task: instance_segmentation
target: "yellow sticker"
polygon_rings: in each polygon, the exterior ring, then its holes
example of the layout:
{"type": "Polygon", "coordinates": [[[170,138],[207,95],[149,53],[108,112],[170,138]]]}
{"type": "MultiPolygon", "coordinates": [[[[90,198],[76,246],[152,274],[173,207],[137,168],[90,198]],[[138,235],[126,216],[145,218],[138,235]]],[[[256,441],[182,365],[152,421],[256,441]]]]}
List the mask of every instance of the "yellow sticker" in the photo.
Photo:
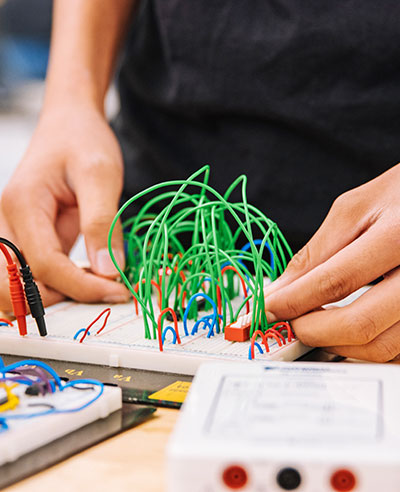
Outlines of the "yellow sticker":
{"type": "Polygon", "coordinates": [[[174,402],[179,403],[183,403],[185,399],[191,384],[190,382],[177,381],[147,397],[150,399],[161,400],[174,402]]]}

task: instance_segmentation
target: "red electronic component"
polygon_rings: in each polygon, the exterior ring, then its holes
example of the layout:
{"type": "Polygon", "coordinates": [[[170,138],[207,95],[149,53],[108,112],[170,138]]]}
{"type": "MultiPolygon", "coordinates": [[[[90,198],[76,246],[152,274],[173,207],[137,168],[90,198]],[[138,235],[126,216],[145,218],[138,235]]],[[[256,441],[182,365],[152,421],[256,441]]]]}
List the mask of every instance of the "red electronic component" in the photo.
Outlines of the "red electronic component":
{"type": "Polygon", "coordinates": [[[241,327],[236,327],[231,324],[225,326],[224,332],[224,336],[226,340],[232,341],[243,342],[249,340],[250,336],[250,332],[251,322],[241,327]]]}
{"type": "Polygon", "coordinates": [[[349,492],[353,490],[356,485],[356,479],[354,474],[350,470],[346,469],[340,469],[332,474],[330,481],[332,487],[335,491],[342,492],[349,492]]]}
{"type": "Polygon", "coordinates": [[[224,471],[222,475],[222,479],[224,483],[228,488],[236,490],[243,489],[241,488],[245,487],[248,481],[248,476],[246,470],[241,466],[237,465],[228,466],[224,471]]]}

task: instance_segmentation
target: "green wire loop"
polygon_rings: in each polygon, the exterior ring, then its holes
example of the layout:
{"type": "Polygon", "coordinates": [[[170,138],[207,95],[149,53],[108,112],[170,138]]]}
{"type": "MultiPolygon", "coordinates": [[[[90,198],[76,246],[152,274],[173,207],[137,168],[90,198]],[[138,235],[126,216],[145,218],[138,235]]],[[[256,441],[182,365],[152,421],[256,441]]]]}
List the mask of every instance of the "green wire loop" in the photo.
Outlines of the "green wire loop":
{"type": "MultiPolygon", "coordinates": [[[[157,321],[154,311],[151,279],[161,287],[161,308],[171,307],[183,316],[182,306],[186,297],[186,306],[192,296],[201,291],[205,292],[217,305],[217,289],[220,293],[223,327],[237,319],[248,299],[252,302],[251,334],[261,326],[264,331],[268,326],[265,311],[263,288],[265,275],[272,281],[283,272],[292,254],[290,247],[276,224],[255,207],[248,203],[246,191],[247,177],[243,175],[237,178],[222,195],[208,184],[210,168],[207,164],[185,180],[174,180],[155,185],[135,195],[120,208],[111,225],[108,238],[108,245],[110,256],[124,283],[140,305],[143,314],[146,338],[157,338],[157,321]],[[122,214],[128,207],[146,196],[146,202],[137,214],[123,223],[124,239],[126,250],[126,262],[125,271],[121,270],[115,259],[111,245],[114,229],[122,214]],[[238,295],[244,296],[236,274],[230,269],[222,276],[222,268],[228,264],[234,267],[245,282],[247,291],[243,299],[233,307],[232,300],[238,295]],[[241,193],[241,202],[230,202],[231,193],[237,188],[241,193]],[[250,243],[249,252],[240,250],[246,243],[250,243]],[[255,239],[261,240],[261,245],[255,246],[255,239]],[[270,257],[273,257],[273,269],[270,264],[270,257]],[[134,288],[138,282],[137,293],[134,288]]],[[[197,319],[197,303],[192,303],[188,318],[197,319]]]]}

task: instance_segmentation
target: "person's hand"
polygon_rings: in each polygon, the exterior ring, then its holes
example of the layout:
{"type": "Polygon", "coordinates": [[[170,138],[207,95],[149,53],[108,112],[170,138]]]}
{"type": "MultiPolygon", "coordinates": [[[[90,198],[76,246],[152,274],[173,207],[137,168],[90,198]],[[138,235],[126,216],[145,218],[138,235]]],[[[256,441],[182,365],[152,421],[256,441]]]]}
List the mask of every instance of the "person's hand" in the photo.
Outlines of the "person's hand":
{"type": "Polygon", "coordinates": [[[400,167],[399,164],[377,178],[340,196],[334,203],[323,224],[305,247],[294,256],[283,275],[265,290],[267,317],[269,321],[282,320],[291,320],[296,334],[306,345],[324,347],[329,351],[339,355],[380,362],[392,360],[400,354],[400,167]],[[341,308],[321,309],[322,305],[339,300],[381,276],[385,278],[350,305],[341,308]]]}
{"type": "MultiPolygon", "coordinates": [[[[123,181],[123,164],[118,142],[101,113],[89,105],[73,105],[65,103],[44,111],[26,154],[4,191],[2,198],[2,208],[6,224],[0,226],[0,235],[14,239],[18,247],[23,251],[36,279],[52,293],[56,292],[70,298],[83,302],[123,302],[129,298],[129,293],[125,287],[113,279],[118,275],[107,253],[107,239],[109,227],[117,209],[123,181]],[[81,230],[84,235],[92,272],[79,268],[70,261],[68,254],[81,230]]],[[[113,249],[119,264],[123,267],[124,259],[121,229],[117,228],[113,241],[113,249]]],[[[60,296],[43,295],[46,304],[56,301],[60,296]]]]}

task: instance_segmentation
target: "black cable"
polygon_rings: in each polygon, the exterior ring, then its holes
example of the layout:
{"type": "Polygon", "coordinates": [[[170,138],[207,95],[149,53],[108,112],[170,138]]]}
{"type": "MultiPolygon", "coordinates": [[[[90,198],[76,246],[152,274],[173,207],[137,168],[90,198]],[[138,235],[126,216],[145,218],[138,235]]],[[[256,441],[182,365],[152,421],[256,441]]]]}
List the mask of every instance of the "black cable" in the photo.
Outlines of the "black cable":
{"type": "Polygon", "coordinates": [[[26,261],[23,255],[19,249],[10,241],[2,237],[0,237],[0,242],[4,244],[10,248],[13,251],[17,258],[19,262],[21,267],[26,267],[27,265],[26,261]]]}
{"type": "Polygon", "coordinates": [[[47,331],[44,317],[45,313],[39,289],[33,278],[32,273],[23,255],[17,247],[10,241],[4,238],[0,237],[0,242],[4,244],[12,250],[16,256],[20,264],[20,272],[22,276],[24,287],[25,296],[27,301],[33,318],[34,318],[41,336],[47,336],[47,331]]]}

